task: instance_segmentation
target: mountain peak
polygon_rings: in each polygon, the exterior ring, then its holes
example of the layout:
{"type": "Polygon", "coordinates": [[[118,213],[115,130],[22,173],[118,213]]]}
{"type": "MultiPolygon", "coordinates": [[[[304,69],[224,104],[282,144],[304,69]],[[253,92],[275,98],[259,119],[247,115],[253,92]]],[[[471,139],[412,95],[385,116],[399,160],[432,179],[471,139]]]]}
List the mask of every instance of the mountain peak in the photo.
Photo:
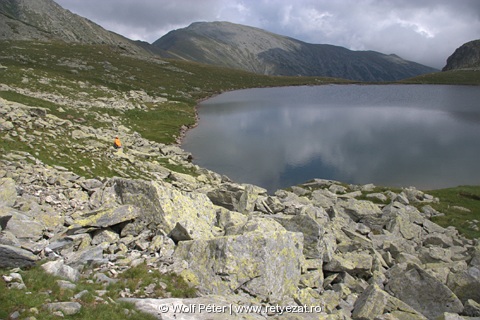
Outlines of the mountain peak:
{"type": "Polygon", "coordinates": [[[172,31],[152,44],[163,51],[171,57],[244,70],[257,73],[270,75],[301,76],[322,76],[342,78],[364,81],[392,81],[438,71],[435,69],[402,59],[395,55],[387,55],[372,51],[352,51],[342,47],[324,44],[310,44],[288,37],[272,33],[258,28],[227,22],[215,21],[217,22],[196,22],[185,28],[172,31]]]}

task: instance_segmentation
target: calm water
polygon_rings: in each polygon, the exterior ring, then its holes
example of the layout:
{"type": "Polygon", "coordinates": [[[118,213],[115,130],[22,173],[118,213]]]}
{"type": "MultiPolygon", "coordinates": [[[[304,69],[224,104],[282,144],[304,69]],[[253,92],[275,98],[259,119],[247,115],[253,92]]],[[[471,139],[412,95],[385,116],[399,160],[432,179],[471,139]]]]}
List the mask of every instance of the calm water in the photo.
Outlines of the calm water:
{"type": "Polygon", "coordinates": [[[243,90],[225,93],[201,103],[198,110],[200,118],[198,126],[188,132],[182,147],[193,154],[195,164],[225,175],[238,182],[250,183],[264,187],[270,192],[315,178],[331,179],[349,183],[360,184],[372,183],[387,186],[414,186],[420,189],[430,189],[469,184],[480,185],[480,88],[471,86],[395,85],[330,85],[326,86],[255,89],[243,90]]]}

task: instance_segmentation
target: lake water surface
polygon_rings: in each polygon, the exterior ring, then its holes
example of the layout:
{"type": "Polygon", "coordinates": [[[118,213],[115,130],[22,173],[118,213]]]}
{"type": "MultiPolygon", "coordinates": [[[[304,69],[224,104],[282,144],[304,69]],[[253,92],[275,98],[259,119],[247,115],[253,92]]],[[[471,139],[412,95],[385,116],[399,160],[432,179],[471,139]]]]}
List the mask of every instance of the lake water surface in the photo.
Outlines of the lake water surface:
{"type": "Polygon", "coordinates": [[[372,183],[385,186],[414,186],[420,189],[433,189],[468,184],[480,185],[480,88],[473,86],[405,85],[326,85],[320,86],[253,89],[235,91],[222,94],[201,103],[198,108],[200,118],[198,126],[187,133],[182,146],[186,150],[192,153],[196,164],[227,176],[237,182],[250,183],[264,187],[271,192],[315,178],[331,179],[354,184],[372,183]]]}

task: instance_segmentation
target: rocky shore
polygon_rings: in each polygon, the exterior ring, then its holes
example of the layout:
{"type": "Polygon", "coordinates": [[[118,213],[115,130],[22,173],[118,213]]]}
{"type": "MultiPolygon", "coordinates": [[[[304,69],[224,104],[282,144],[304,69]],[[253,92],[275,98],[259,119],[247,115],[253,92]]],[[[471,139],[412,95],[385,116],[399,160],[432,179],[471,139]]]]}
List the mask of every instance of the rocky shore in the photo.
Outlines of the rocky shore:
{"type": "MultiPolygon", "coordinates": [[[[114,178],[86,177],[61,166],[42,162],[35,152],[10,151],[0,155],[0,268],[26,268],[42,261],[47,272],[63,277],[67,286],[93,273],[107,284],[128,268],[144,263],[164,273],[175,272],[198,290],[198,297],[186,299],[153,296],[140,298],[125,290],[124,300],[134,303],[139,309],[163,319],[464,319],[480,317],[480,243],[464,238],[453,227],[443,228],[429,219],[440,214],[429,205],[439,200],[414,188],[377,192],[374,185],[347,185],[334,181],[318,179],[270,195],[258,186],[236,183],[226,177],[189,163],[192,156],[178,147],[149,141],[112,119],[102,119],[116,124],[114,128],[96,128],[87,126],[78,121],[60,119],[46,110],[0,99],[0,137],[14,143],[20,141],[42,152],[56,153],[63,159],[72,155],[62,153],[61,145],[50,142],[67,137],[65,144],[77,152],[91,154],[91,164],[83,164],[85,173],[106,159],[110,170],[116,173],[114,178]],[[112,137],[120,132],[127,149],[118,151],[111,147],[112,137]],[[179,173],[167,168],[166,163],[190,169],[194,174],[179,173]]],[[[77,301],[51,302],[48,308],[63,315],[74,314],[82,308],[77,301]]],[[[20,275],[14,270],[2,275],[11,290],[26,290],[20,275]]]]}

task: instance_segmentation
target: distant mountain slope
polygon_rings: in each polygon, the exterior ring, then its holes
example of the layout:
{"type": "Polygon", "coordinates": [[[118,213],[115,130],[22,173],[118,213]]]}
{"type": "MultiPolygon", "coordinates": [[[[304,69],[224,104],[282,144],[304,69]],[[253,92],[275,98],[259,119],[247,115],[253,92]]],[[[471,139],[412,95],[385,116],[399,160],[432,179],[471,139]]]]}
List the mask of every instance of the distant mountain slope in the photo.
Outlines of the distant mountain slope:
{"type": "Polygon", "coordinates": [[[416,76],[422,74],[434,72],[439,70],[416,63],[404,60],[395,55],[387,55],[372,51],[352,51],[342,47],[323,44],[310,44],[291,38],[278,35],[256,28],[225,22],[196,22],[186,28],[172,31],[152,44],[163,51],[165,55],[169,57],[240,69],[262,74],[275,75],[327,76],[365,81],[392,81],[416,76]]]}
{"type": "Polygon", "coordinates": [[[42,41],[57,40],[87,44],[104,44],[118,47],[133,54],[145,53],[145,50],[132,41],[122,36],[106,30],[89,20],[72,13],[66,10],[51,0],[0,0],[0,40],[38,40],[42,41]]]}
{"type": "Polygon", "coordinates": [[[480,68],[480,39],[478,40],[470,41],[457,48],[453,54],[447,59],[447,65],[441,70],[444,71],[453,70],[457,69],[461,69],[480,68]]]}

